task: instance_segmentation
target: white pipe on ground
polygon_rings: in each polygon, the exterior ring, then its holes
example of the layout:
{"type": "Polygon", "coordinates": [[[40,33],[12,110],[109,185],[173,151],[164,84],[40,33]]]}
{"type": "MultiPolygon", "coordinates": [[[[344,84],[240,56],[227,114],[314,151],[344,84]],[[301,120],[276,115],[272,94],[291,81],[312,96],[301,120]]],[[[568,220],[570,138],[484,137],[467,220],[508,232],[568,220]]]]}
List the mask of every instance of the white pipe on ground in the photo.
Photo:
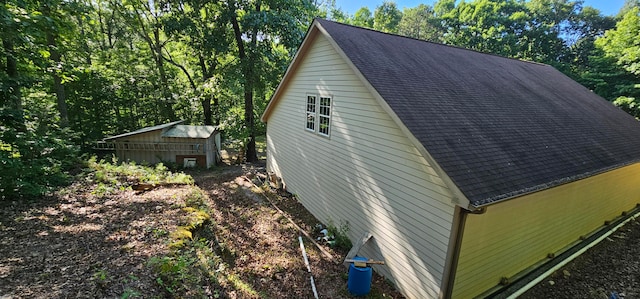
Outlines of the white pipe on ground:
{"type": "Polygon", "coordinates": [[[313,276],[311,272],[310,266],[306,252],[303,241],[301,236],[299,236],[299,241],[301,250],[303,255],[304,261],[309,273],[310,273],[310,281],[314,295],[314,298],[317,299],[319,298],[318,295],[313,276]]]}
{"type": "MultiPolygon", "coordinates": [[[[335,260],[332,255],[312,238],[309,233],[304,230],[297,224],[286,214],[272,202],[270,198],[264,193],[261,193],[264,198],[270,203],[273,208],[277,210],[280,214],[288,220],[290,224],[294,226],[301,233],[307,237],[311,243],[315,245],[318,250],[329,260],[335,262],[333,263],[339,264],[339,261],[335,260]]],[[[252,184],[253,187],[259,189],[261,188],[254,184],[252,180],[251,180],[245,176],[241,177],[246,181],[252,184]]]]}
{"type": "Polygon", "coordinates": [[[317,299],[319,298],[318,295],[314,280],[313,276],[310,276],[310,278],[313,294],[314,292],[314,298],[317,299]]]}
{"type": "Polygon", "coordinates": [[[508,297],[508,299],[514,299],[518,297],[540,282],[553,273],[592,247],[596,245],[630,221],[640,216],[640,211],[617,225],[605,233],[601,236],[585,246],[567,258],[545,272],[508,297]]]}
{"type": "Polygon", "coordinates": [[[299,236],[299,240],[301,251],[303,255],[304,261],[309,273],[311,272],[310,266],[306,252],[303,242],[302,238],[303,237],[299,236]]]}

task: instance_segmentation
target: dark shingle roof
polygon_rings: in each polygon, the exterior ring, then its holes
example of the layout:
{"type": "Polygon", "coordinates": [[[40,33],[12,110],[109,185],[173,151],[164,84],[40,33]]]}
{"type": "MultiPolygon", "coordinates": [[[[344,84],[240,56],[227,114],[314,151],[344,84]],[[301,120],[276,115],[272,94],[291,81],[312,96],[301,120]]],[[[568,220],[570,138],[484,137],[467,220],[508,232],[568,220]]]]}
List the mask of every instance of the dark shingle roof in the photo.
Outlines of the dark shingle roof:
{"type": "Polygon", "coordinates": [[[638,161],[640,157],[640,124],[632,117],[550,66],[501,57],[449,46],[407,38],[323,20],[317,20],[373,87],[384,99],[404,124],[434,158],[474,206],[482,206],[493,202],[583,178],[638,161]]]}

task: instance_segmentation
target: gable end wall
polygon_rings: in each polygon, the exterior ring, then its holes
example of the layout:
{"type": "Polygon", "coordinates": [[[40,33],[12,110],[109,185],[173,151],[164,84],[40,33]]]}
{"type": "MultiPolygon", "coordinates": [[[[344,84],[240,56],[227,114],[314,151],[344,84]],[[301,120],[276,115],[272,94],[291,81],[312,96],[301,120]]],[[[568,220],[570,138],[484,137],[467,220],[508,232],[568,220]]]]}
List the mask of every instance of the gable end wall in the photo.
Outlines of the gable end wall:
{"type": "Polygon", "coordinates": [[[394,281],[399,289],[410,298],[434,298],[440,296],[454,212],[451,192],[396,124],[377,102],[324,36],[319,33],[304,55],[298,55],[301,62],[290,77],[268,119],[267,128],[267,165],[269,170],[282,178],[288,190],[296,195],[303,205],[324,223],[332,223],[336,226],[347,224],[349,237],[354,241],[368,231],[375,237],[365,245],[359,254],[370,258],[386,260],[387,265],[374,268],[380,273],[394,281]],[[323,137],[305,130],[305,114],[306,96],[310,93],[333,96],[330,138],[323,137]]]}

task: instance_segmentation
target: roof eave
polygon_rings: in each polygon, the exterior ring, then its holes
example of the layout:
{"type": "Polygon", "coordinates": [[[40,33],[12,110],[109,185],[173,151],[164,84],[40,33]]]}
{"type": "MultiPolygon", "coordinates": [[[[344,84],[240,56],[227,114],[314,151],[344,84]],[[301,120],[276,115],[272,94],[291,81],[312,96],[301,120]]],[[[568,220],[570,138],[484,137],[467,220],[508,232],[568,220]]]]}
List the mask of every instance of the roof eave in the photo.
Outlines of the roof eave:
{"type": "Polygon", "coordinates": [[[470,203],[468,210],[473,211],[481,211],[492,205],[498,204],[516,198],[526,196],[530,194],[555,188],[559,186],[572,183],[584,179],[595,176],[624,167],[638,163],[640,163],[640,159],[635,159],[637,160],[630,161],[620,164],[573,176],[556,180],[551,182],[539,185],[494,197],[485,199],[477,203],[470,203]]]}

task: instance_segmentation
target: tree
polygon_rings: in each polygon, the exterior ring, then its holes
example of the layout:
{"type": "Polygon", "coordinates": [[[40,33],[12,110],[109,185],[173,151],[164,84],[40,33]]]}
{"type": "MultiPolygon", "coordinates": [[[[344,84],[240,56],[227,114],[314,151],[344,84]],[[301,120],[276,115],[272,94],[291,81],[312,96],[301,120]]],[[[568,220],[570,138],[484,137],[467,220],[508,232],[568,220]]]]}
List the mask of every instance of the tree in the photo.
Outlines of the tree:
{"type": "Polygon", "coordinates": [[[640,41],[640,7],[634,7],[628,11],[616,25],[615,29],[607,31],[604,36],[596,42],[605,52],[607,56],[615,58],[618,64],[622,66],[631,73],[640,76],[640,44],[637,42],[640,41]]]}
{"type": "Polygon", "coordinates": [[[351,19],[348,14],[341,9],[336,7],[335,8],[335,5],[330,8],[330,13],[331,19],[337,22],[344,23],[350,23],[351,19]]]}
{"type": "Polygon", "coordinates": [[[524,6],[519,2],[511,1],[477,0],[472,2],[462,2],[452,8],[452,3],[444,1],[437,3],[439,12],[447,31],[443,38],[444,42],[484,52],[492,53],[510,57],[527,58],[528,43],[532,40],[528,34],[529,30],[535,30],[530,28],[530,15],[524,6]]]}
{"type": "Polygon", "coordinates": [[[278,44],[288,51],[293,51],[302,40],[305,30],[310,22],[315,8],[310,1],[283,0],[264,2],[260,0],[253,0],[237,1],[231,0],[226,3],[237,47],[240,70],[243,76],[242,81],[244,100],[244,117],[246,137],[246,150],[245,157],[248,162],[253,162],[257,160],[257,153],[255,147],[255,138],[256,134],[255,127],[254,94],[262,83],[260,79],[263,72],[273,72],[267,68],[262,57],[272,57],[278,44]]]}
{"type": "Polygon", "coordinates": [[[573,19],[581,7],[581,3],[568,0],[532,0],[526,3],[527,8],[531,15],[531,26],[532,26],[530,43],[531,48],[540,49],[532,53],[532,59],[536,61],[557,65],[567,54],[567,48],[562,36],[570,26],[569,20],[573,19]]]}
{"type": "Polygon", "coordinates": [[[65,25],[69,26],[69,23],[64,22],[66,16],[62,10],[56,9],[64,7],[62,3],[55,0],[50,1],[43,1],[40,8],[44,22],[43,30],[45,34],[46,42],[51,62],[50,70],[53,80],[53,89],[56,95],[57,101],[57,105],[60,116],[60,127],[68,127],[69,121],[67,105],[67,99],[62,77],[64,70],[64,63],[62,60],[60,40],[61,34],[65,25]]]}
{"type": "Polygon", "coordinates": [[[402,18],[402,13],[397,7],[395,2],[384,1],[380,6],[376,7],[374,14],[374,19],[373,28],[380,31],[392,33],[397,33],[398,29],[398,25],[402,18]]]}
{"type": "Polygon", "coordinates": [[[595,41],[595,45],[604,52],[604,58],[610,61],[610,69],[614,65],[622,69],[617,72],[616,89],[611,95],[618,96],[614,101],[615,104],[636,117],[640,117],[640,42],[640,7],[633,7],[626,12],[620,21],[617,22],[615,29],[608,30],[603,37],[599,38],[595,41]]]}
{"type": "Polygon", "coordinates": [[[156,1],[130,0],[120,4],[116,2],[116,7],[123,18],[127,23],[135,32],[148,46],[151,57],[155,64],[155,69],[158,73],[159,78],[159,82],[155,85],[157,89],[161,91],[161,97],[158,102],[161,113],[161,121],[176,120],[176,115],[173,107],[174,101],[172,95],[169,89],[170,85],[165,65],[165,59],[163,59],[163,54],[165,47],[169,41],[162,30],[162,20],[166,11],[165,3],[156,1]]]}
{"type": "Polygon", "coordinates": [[[1,98],[0,107],[5,107],[18,111],[18,115],[22,113],[22,105],[21,84],[18,69],[18,54],[16,47],[17,38],[21,35],[20,30],[20,24],[24,24],[14,12],[18,7],[8,4],[0,6],[0,30],[5,33],[0,38],[2,42],[2,51],[0,52],[3,62],[3,72],[0,77],[5,84],[0,84],[0,92],[3,96],[1,98]]]}
{"type": "Polygon", "coordinates": [[[455,0],[438,0],[434,5],[433,7],[435,16],[439,18],[441,18],[448,13],[455,9],[455,0]]]}
{"type": "Polygon", "coordinates": [[[402,14],[402,18],[398,25],[398,32],[400,35],[407,36],[419,39],[434,41],[441,41],[443,33],[439,25],[440,25],[439,19],[435,16],[433,8],[425,4],[421,4],[413,8],[405,8],[402,14]]]}
{"type": "Polygon", "coordinates": [[[356,26],[364,27],[369,28],[373,28],[374,20],[371,11],[366,7],[362,7],[356,11],[352,19],[352,24],[356,26]]]}
{"type": "MultiPolygon", "coordinates": [[[[216,86],[217,82],[214,77],[220,64],[220,60],[230,49],[233,42],[229,26],[230,21],[221,4],[217,1],[204,1],[187,0],[177,2],[178,5],[172,7],[173,13],[164,20],[164,27],[168,34],[176,37],[193,49],[196,55],[190,62],[194,66],[186,66],[177,62],[167,50],[162,57],[168,62],[182,70],[188,80],[194,95],[202,105],[203,115],[203,121],[205,125],[220,124],[220,114],[218,110],[220,96],[216,94],[217,88],[208,88],[208,86],[216,86]],[[214,103],[213,110],[211,106],[212,98],[214,103]],[[212,117],[215,110],[215,123],[212,117]]],[[[193,56],[186,53],[179,53],[185,56],[184,60],[189,62],[188,56],[193,56]]]]}
{"type": "Polygon", "coordinates": [[[56,104],[66,104],[64,94],[57,96],[66,72],[63,59],[64,50],[59,44],[72,33],[73,29],[65,20],[68,15],[61,3],[56,1],[4,1],[0,7],[0,25],[2,45],[0,52],[0,123],[0,196],[0,200],[12,200],[37,197],[65,182],[68,177],[66,173],[73,166],[76,147],[72,146],[73,134],[67,129],[61,130],[59,125],[65,125],[64,118],[65,110],[56,111],[56,104]],[[60,122],[51,121],[62,115],[60,122]]]}
{"type": "Polygon", "coordinates": [[[574,72],[580,72],[584,67],[588,67],[589,63],[589,57],[594,55],[601,54],[601,52],[597,53],[594,52],[596,48],[594,43],[597,38],[603,35],[606,31],[615,27],[615,20],[611,17],[603,16],[597,9],[587,6],[581,9],[570,21],[570,25],[565,35],[565,39],[569,45],[569,63],[571,64],[574,72]]]}
{"type": "Polygon", "coordinates": [[[625,0],[624,4],[623,5],[616,16],[616,19],[622,19],[627,12],[635,7],[640,7],[640,0],[625,0]]]}

